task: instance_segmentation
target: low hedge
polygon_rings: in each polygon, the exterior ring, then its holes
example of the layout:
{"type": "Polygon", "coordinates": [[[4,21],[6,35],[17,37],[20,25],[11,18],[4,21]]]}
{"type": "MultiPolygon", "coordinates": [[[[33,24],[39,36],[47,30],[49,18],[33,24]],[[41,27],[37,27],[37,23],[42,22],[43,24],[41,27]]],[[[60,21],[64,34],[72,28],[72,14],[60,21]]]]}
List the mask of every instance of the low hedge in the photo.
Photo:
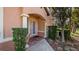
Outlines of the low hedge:
{"type": "Polygon", "coordinates": [[[65,40],[70,40],[70,30],[69,29],[65,29],[64,32],[65,40]]]}
{"type": "Polygon", "coordinates": [[[57,31],[57,26],[48,26],[48,38],[51,38],[49,39],[55,40],[56,39],[57,31]]]}
{"type": "Polygon", "coordinates": [[[13,43],[14,41],[16,51],[24,51],[25,49],[26,41],[25,37],[26,37],[28,30],[27,32],[27,28],[14,28],[12,29],[13,31],[13,43]]]}
{"type": "MultiPolygon", "coordinates": [[[[57,30],[59,32],[59,36],[62,37],[61,34],[61,28],[57,28],[57,26],[48,26],[48,38],[55,40],[57,36],[57,30]]],[[[65,29],[64,32],[65,41],[66,40],[70,40],[70,30],[69,29],[65,29]]]]}

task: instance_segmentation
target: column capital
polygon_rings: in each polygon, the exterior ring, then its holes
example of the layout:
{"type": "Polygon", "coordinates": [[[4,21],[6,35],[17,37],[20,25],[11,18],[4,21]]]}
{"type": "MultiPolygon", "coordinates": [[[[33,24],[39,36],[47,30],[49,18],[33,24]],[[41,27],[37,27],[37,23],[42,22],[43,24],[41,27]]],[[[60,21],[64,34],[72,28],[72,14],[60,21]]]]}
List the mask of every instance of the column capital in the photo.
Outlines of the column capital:
{"type": "Polygon", "coordinates": [[[21,16],[24,17],[22,16],[26,17],[29,17],[29,15],[24,13],[22,13],[21,16]]]}

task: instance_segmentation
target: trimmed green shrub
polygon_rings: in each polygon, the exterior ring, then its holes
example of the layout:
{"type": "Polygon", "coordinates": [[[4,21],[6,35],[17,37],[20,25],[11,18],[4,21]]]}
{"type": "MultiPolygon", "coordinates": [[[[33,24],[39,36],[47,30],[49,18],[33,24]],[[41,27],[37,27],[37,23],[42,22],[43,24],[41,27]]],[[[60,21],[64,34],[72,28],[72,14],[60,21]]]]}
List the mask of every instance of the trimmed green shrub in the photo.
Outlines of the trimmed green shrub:
{"type": "Polygon", "coordinates": [[[25,37],[26,37],[28,30],[27,32],[27,28],[14,28],[12,29],[13,31],[13,43],[14,41],[16,51],[24,51],[25,49],[26,41],[25,37]]]}
{"type": "Polygon", "coordinates": [[[48,38],[52,38],[50,39],[55,40],[57,35],[57,26],[48,26],[48,38]]]}

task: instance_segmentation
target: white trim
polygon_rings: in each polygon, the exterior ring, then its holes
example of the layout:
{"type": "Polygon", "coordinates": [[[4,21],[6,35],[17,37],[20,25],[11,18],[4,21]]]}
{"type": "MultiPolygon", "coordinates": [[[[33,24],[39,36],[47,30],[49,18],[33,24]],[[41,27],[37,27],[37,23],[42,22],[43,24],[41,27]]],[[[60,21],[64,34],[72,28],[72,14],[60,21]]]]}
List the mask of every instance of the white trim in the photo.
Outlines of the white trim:
{"type": "Polygon", "coordinates": [[[0,43],[2,43],[10,41],[14,38],[11,37],[7,37],[9,38],[6,38],[2,40],[0,40],[0,43]]]}
{"type": "Polygon", "coordinates": [[[0,7],[0,41],[3,40],[3,7],[0,7]]]}
{"type": "Polygon", "coordinates": [[[22,14],[21,15],[21,16],[28,17],[29,17],[29,15],[24,13],[22,14]]]}
{"type": "Polygon", "coordinates": [[[28,32],[30,35],[30,20],[28,20],[28,32]]]}
{"type": "Polygon", "coordinates": [[[46,38],[47,37],[47,33],[46,22],[45,23],[45,28],[44,37],[46,38]]]}

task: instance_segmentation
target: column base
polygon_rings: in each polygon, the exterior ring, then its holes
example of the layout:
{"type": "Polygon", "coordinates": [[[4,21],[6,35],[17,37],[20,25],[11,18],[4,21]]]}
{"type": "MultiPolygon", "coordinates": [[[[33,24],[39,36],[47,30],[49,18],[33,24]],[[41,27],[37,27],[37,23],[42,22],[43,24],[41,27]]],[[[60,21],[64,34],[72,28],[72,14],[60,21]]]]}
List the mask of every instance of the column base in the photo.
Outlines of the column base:
{"type": "Polygon", "coordinates": [[[29,48],[29,44],[26,44],[25,48],[29,48]]]}

